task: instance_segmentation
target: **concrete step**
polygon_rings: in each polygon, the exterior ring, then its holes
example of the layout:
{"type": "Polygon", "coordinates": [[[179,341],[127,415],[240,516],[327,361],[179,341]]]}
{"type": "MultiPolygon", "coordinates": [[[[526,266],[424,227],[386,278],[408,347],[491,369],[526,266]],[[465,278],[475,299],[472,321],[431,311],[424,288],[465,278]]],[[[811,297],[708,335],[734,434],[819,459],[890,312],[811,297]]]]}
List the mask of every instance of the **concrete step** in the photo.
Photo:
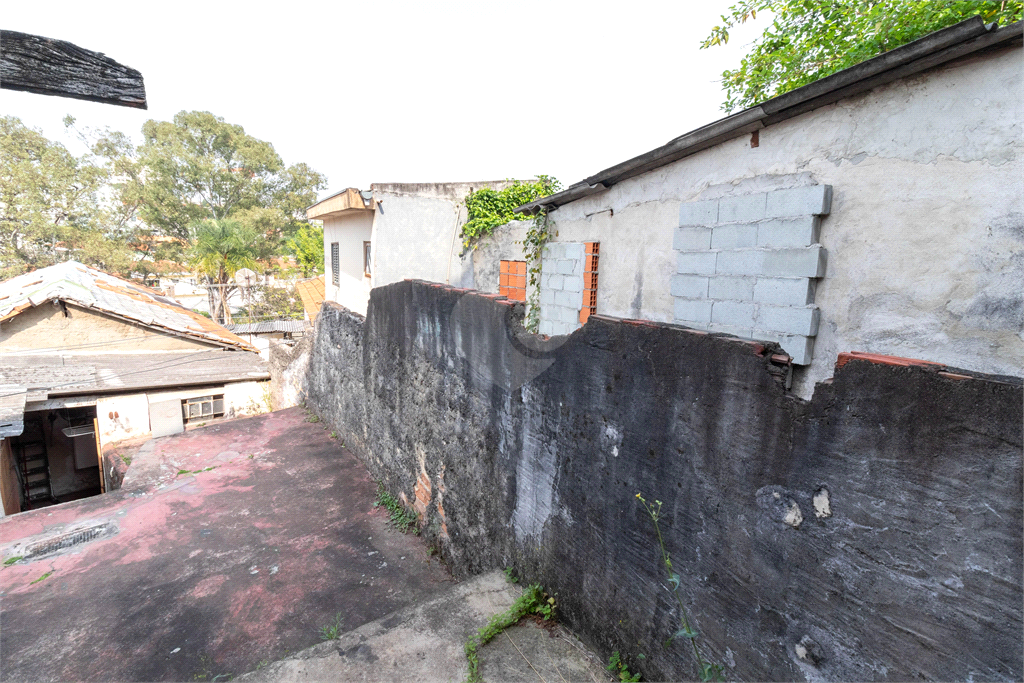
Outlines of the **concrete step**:
{"type": "MultiPolygon", "coordinates": [[[[234,680],[251,682],[368,681],[464,681],[469,673],[463,646],[491,617],[508,609],[521,592],[520,586],[508,582],[502,572],[491,572],[456,585],[436,598],[404,609],[258,670],[241,675],[234,680]]],[[[477,652],[484,681],[546,681],[550,683],[574,681],[602,682],[612,680],[594,655],[563,627],[543,628],[530,621],[504,632],[477,652]]]]}

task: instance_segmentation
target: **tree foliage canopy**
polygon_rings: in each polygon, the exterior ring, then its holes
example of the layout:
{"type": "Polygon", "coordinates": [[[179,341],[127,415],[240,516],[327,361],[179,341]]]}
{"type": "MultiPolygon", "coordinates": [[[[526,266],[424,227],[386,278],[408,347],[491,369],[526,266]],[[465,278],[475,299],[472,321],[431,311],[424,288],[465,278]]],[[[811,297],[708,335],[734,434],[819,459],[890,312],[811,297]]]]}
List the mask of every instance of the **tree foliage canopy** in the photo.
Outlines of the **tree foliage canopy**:
{"type": "Polygon", "coordinates": [[[18,117],[0,117],[0,277],[9,277],[29,269],[43,267],[75,257],[107,271],[122,272],[130,268],[131,258],[126,247],[130,234],[119,214],[120,203],[104,196],[103,190],[111,177],[111,170],[91,153],[76,158],[63,145],[49,140],[40,132],[24,125],[18,117]]]}
{"type": "Polygon", "coordinates": [[[299,229],[293,238],[289,241],[288,246],[295,255],[299,265],[306,277],[314,276],[324,272],[324,233],[322,225],[309,224],[299,229]]]}
{"type": "Polygon", "coordinates": [[[726,98],[721,108],[727,112],[745,108],[810,83],[931,33],[974,16],[980,16],[986,23],[997,22],[1002,25],[1019,21],[1024,13],[1024,1],[991,2],[972,0],[939,1],[929,0],[743,0],[730,7],[702,44],[702,48],[728,43],[731,27],[757,18],[758,13],[771,12],[774,16],[773,22],[755,42],[738,67],[722,73],[726,98]]]}
{"type": "Polygon", "coordinates": [[[315,202],[317,190],[326,188],[326,178],[302,162],[287,167],[271,145],[246,133],[244,129],[210,113],[182,111],[171,121],[147,121],[143,127],[143,144],[137,147],[126,134],[115,131],[77,131],[70,116],[64,122],[91,151],[77,158],[61,144],[49,140],[14,117],[0,117],[0,272],[5,276],[73,258],[118,275],[156,271],[156,260],[183,261],[195,235],[193,226],[203,221],[229,219],[252,233],[255,258],[263,259],[282,251],[285,241],[305,225],[304,208],[315,202]]]}

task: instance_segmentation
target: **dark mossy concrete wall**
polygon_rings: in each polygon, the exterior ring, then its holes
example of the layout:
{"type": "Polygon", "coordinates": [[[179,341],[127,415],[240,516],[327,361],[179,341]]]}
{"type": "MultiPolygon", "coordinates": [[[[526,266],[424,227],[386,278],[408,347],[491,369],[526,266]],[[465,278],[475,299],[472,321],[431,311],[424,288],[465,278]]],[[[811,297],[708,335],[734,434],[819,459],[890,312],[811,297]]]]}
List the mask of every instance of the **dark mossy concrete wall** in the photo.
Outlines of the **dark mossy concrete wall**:
{"type": "Polygon", "coordinates": [[[1022,675],[1022,388],[1019,380],[953,379],[933,369],[895,367],[852,360],[807,403],[787,395],[770,360],[771,348],[671,327],[595,317],[572,336],[543,343],[517,329],[522,310],[496,298],[417,282],[404,282],[373,290],[366,320],[326,303],[319,317],[306,388],[309,401],[390,488],[423,513],[426,533],[438,542],[456,572],[465,575],[508,565],[557,594],[560,617],[603,654],[619,649],[651,680],[692,677],[692,658],[683,642],[661,646],[679,624],[659,560],[654,530],[635,496],[664,501],[663,531],[705,651],[739,680],[907,680],[1020,679],[1022,675]]]}

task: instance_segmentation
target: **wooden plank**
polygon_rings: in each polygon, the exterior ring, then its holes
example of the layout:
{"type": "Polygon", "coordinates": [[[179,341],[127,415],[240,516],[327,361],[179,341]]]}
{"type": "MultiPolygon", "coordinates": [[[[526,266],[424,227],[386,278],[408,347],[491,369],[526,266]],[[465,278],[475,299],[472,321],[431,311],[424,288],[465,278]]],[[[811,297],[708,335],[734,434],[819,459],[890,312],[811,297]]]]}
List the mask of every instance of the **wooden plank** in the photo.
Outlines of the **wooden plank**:
{"type": "Polygon", "coordinates": [[[101,53],[83,49],[69,42],[12,31],[2,30],[0,34],[0,88],[93,101],[136,108],[147,109],[146,94],[142,74],[136,70],[121,64],[101,53]]]}
{"type": "Polygon", "coordinates": [[[98,419],[93,417],[95,439],[96,443],[100,477],[101,493],[105,493],[106,487],[106,479],[100,432],[98,426],[98,419]]]}

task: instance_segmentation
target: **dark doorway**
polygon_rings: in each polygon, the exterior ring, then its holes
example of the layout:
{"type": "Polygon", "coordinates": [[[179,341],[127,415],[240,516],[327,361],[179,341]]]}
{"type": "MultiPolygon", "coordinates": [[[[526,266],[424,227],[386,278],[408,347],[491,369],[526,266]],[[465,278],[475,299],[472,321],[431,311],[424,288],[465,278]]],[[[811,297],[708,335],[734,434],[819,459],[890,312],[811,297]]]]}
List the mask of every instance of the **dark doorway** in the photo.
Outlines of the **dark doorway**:
{"type": "Polygon", "coordinates": [[[96,408],[91,406],[30,412],[25,414],[25,424],[23,434],[11,438],[11,450],[17,475],[21,510],[25,511],[100,494],[101,490],[100,473],[95,428],[96,408]]]}

